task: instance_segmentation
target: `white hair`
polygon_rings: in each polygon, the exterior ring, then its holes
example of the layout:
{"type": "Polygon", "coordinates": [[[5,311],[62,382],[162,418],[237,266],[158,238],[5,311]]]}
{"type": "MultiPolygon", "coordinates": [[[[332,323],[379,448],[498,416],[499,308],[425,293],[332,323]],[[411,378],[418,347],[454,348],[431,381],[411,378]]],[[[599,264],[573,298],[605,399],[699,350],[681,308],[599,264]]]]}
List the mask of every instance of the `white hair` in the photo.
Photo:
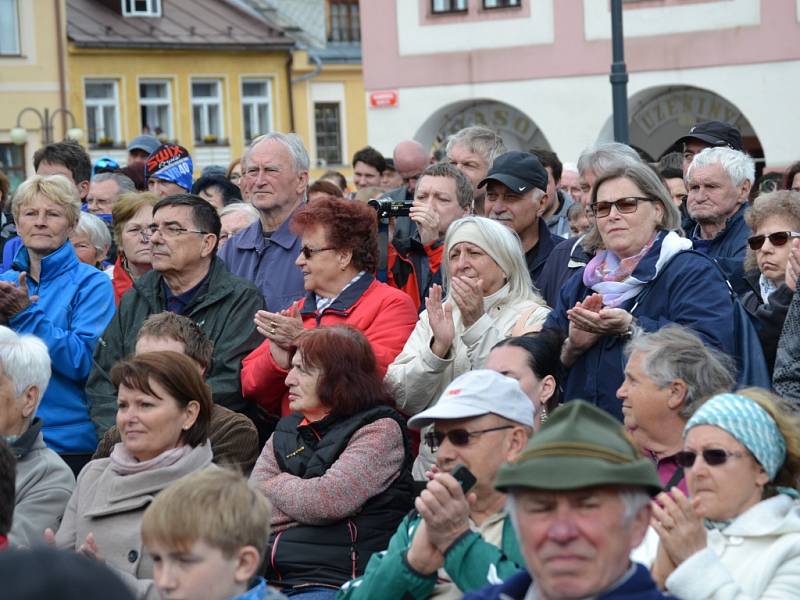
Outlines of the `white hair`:
{"type": "Polygon", "coordinates": [[[227,215],[237,212],[246,213],[254,221],[260,218],[260,213],[253,205],[245,202],[235,202],[224,207],[219,213],[220,218],[227,215]]]}
{"type": "Polygon", "coordinates": [[[99,254],[107,252],[112,242],[111,234],[105,222],[94,214],[85,212],[81,212],[78,223],[73,232],[80,234],[87,235],[91,243],[99,254]]]}
{"type": "Polygon", "coordinates": [[[44,342],[36,336],[27,334],[20,335],[8,327],[0,326],[0,370],[13,382],[17,398],[21,396],[29,386],[36,386],[39,391],[39,402],[48,386],[51,374],[51,362],[48,349],[44,342]]]}
{"type": "Polygon", "coordinates": [[[242,158],[242,162],[246,162],[252,150],[260,143],[272,140],[278,141],[285,146],[292,157],[295,173],[299,173],[308,171],[310,167],[310,160],[302,140],[298,135],[293,133],[285,134],[278,132],[272,132],[257,137],[253,140],[242,158]]]}
{"type": "Polygon", "coordinates": [[[734,186],[739,188],[746,180],[753,184],[755,177],[755,164],[752,158],[744,152],[725,147],[709,147],[695,155],[687,171],[686,179],[691,179],[694,169],[719,164],[725,172],[734,186]]]}

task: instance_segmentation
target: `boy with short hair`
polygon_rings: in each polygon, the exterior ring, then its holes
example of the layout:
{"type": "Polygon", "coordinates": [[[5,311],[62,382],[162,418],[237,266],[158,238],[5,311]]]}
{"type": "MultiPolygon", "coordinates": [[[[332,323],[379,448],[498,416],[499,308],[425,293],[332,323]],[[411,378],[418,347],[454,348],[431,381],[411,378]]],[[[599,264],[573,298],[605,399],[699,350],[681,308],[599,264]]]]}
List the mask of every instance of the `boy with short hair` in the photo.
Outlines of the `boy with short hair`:
{"type": "Polygon", "coordinates": [[[142,522],[142,539],[154,562],[154,580],[163,598],[181,598],[185,600],[277,600],[286,597],[267,586],[264,579],[256,576],[262,564],[269,538],[271,508],[268,500],[249,485],[243,476],[230,470],[212,467],[184,477],[159,494],[145,511],[142,522]]]}
{"type": "Polygon", "coordinates": [[[567,212],[567,217],[571,236],[581,235],[587,233],[591,227],[591,223],[586,210],[582,203],[576,202],[570,206],[567,212]]]}

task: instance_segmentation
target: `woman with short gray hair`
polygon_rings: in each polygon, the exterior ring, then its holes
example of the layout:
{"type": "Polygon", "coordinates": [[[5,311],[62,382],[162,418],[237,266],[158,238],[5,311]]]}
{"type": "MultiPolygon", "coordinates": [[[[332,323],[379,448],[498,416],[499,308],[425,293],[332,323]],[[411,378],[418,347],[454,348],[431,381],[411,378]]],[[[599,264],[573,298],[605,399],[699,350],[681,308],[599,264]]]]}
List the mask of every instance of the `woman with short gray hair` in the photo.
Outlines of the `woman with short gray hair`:
{"type": "MultiPolygon", "coordinates": [[[[69,236],[74,250],[80,261],[104,271],[103,262],[107,256],[112,240],[108,227],[102,219],[91,213],[82,212],[77,225],[69,236]]],[[[111,276],[113,272],[113,267],[110,272],[106,271],[107,275],[111,276]]]]}
{"type": "Polygon", "coordinates": [[[13,524],[8,536],[10,544],[30,547],[41,542],[46,528],[57,528],[75,485],[75,477],[67,465],[51,450],[46,447],[42,434],[42,420],[35,416],[41,398],[48,386],[51,374],[51,366],[47,346],[34,335],[20,335],[6,327],[0,325],[0,389],[4,390],[5,400],[0,403],[0,436],[8,442],[17,459],[13,524]]]}

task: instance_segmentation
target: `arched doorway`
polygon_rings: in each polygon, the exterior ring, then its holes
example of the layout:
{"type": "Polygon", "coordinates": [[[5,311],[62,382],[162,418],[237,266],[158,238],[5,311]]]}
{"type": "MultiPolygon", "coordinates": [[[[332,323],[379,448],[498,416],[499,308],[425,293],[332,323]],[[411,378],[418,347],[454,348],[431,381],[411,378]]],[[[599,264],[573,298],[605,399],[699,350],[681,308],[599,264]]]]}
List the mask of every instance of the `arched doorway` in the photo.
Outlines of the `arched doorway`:
{"type": "Polygon", "coordinates": [[[467,126],[482,125],[497,131],[502,137],[508,150],[527,150],[531,148],[550,149],[550,145],[542,131],[528,115],[508,104],[490,99],[476,99],[454,103],[441,108],[429,116],[419,129],[415,137],[419,142],[434,149],[443,148],[449,136],[467,126]]]}
{"type": "MultiPolygon", "coordinates": [[[[673,85],[648,88],[632,95],[628,100],[629,123],[629,140],[631,145],[655,160],[672,151],[683,151],[674,141],[688,133],[692,126],[699,122],[714,120],[728,122],[738,127],[741,133],[745,151],[756,160],[758,175],[763,168],[765,160],[763,148],[753,127],[744,114],[731,101],[710,90],[691,86],[673,85]]],[[[599,139],[613,139],[613,120],[610,116],[599,139]]]]}

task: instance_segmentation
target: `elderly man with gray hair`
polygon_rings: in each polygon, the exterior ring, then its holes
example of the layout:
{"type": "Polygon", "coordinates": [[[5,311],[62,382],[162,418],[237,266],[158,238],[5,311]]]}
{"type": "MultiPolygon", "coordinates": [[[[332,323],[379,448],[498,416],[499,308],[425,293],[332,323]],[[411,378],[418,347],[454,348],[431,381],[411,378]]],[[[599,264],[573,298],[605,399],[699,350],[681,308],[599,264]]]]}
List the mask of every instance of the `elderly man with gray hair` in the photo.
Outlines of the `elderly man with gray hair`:
{"type": "Polygon", "coordinates": [[[717,261],[737,292],[742,293],[747,291],[743,267],[748,237],[752,234],[744,219],[748,198],[755,174],[754,160],[743,152],[725,147],[713,147],[705,149],[694,157],[686,173],[688,194],[686,204],[689,215],[697,224],[690,234],[695,249],[706,254],[717,261]]]}
{"type": "Polygon", "coordinates": [[[501,136],[493,130],[486,127],[476,125],[461,129],[448,138],[445,151],[447,161],[464,173],[473,186],[473,206],[475,215],[485,216],[484,199],[485,190],[478,187],[479,183],[486,178],[490,168],[496,158],[507,151],[501,136]]]}
{"type": "Polygon", "coordinates": [[[233,236],[220,250],[219,255],[231,273],[250,281],[262,292],[268,312],[277,312],[287,308],[305,295],[302,272],[294,263],[300,253],[302,244],[300,238],[290,227],[291,217],[305,199],[308,182],[309,158],[302,141],[297,135],[274,132],[255,138],[242,159],[243,166],[242,186],[251,204],[260,212],[260,218],[233,236]]]}
{"type": "Polygon", "coordinates": [[[581,400],[576,400],[556,409],[518,458],[500,469],[495,485],[496,489],[508,495],[507,510],[513,522],[527,569],[497,584],[465,596],[465,600],[492,599],[540,600],[615,599],[660,600],[668,598],[658,590],[646,567],[631,561],[629,554],[644,539],[651,517],[651,498],[662,490],[654,467],[632,444],[617,421],[605,412],[581,400]]]}
{"type": "Polygon", "coordinates": [[[667,489],[678,487],[688,496],[683,470],[676,462],[675,455],[683,449],[683,433],[685,425],[696,409],[707,399],[716,394],[731,391],[736,383],[733,376],[735,365],[731,358],[709,347],[693,331],[678,325],[671,325],[649,334],[639,330],[624,350],[628,359],[625,371],[625,379],[616,396],[621,400],[625,426],[643,452],[655,462],[662,485],[667,489]]]}
{"type": "Polygon", "coordinates": [[[71,470],[56,453],[46,447],[43,439],[41,419],[35,416],[40,401],[49,383],[51,372],[50,356],[46,344],[34,335],[21,335],[6,327],[0,325],[0,436],[8,442],[17,460],[13,527],[8,535],[11,545],[31,546],[41,541],[46,528],[57,528],[75,485],[75,479],[71,470]]]}
{"type": "Polygon", "coordinates": [[[104,172],[96,175],[92,178],[89,185],[89,190],[86,199],[88,212],[98,215],[110,215],[114,204],[123,193],[136,192],[135,184],[132,179],[121,173],[114,173],[104,172]]]}

